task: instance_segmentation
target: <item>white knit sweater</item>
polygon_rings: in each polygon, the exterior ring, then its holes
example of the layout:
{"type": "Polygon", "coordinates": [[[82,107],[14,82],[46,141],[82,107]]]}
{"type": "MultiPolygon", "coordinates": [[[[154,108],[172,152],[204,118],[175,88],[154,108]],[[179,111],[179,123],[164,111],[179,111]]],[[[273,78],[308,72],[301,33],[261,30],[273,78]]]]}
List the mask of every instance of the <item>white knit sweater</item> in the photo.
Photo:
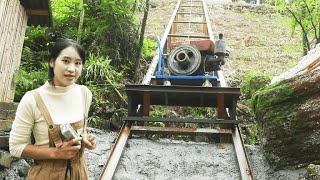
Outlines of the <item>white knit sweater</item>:
{"type": "MultiPolygon", "coordinates": [[[[33,132],[35,139],[35,145],[49,147],[48,128],[47,124],[40,112],[36,104],[36,102],[32,93],[34,90],[26,93],[21,100],[17,109],[15,119],[13,122],[9,140],[10,153],[16,157],[20,157],[26,145],[31,143],[31,133],[33,132]]],[[[63,124],[76,122],[84,118],[84,114],[88,112],[92,99],[92,92],[86,87],[87,99],[84,101],[81,85],[74,84],[66,87],[52,86],[47,82],[42,87],[37,88],[50,114],[54,124],[63,124]]]]}

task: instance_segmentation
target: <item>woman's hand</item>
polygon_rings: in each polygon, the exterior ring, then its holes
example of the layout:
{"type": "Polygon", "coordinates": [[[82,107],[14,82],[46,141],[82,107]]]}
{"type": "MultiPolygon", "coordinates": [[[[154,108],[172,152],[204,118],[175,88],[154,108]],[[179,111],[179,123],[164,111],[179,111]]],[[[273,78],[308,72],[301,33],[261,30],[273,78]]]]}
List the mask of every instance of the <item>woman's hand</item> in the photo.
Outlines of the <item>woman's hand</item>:
{"type": "Polygon", "coordinates": [[[82,138],[77,138],[67,141],[63,142],[61,146],[57,148],[56,149],[55,154],[54,152],[55,159],[71,159],[76,156],[76,155],[79,151],[81,147],[80,143],[78,142],[82,140],[82,138]]]}
{"type": "Polygon", "coordinates": [[[88,135],[82,139],[82,144],[83,142],[84,147],[91,150],[96,148],[95,137],[94,135],[90,134],[88,135]]]}

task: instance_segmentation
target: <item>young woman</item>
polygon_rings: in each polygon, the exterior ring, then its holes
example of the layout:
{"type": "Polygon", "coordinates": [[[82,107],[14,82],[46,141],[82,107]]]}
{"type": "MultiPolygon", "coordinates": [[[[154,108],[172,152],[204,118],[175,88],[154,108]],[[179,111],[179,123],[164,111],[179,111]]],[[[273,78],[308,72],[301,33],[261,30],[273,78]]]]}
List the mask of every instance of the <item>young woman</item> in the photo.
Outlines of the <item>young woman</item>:
{"type": "Polygon", "coordinates": [[[85,60],[85,54],[83,48],[73,40],[67,39],[58,39],[50,52],[48,80],[44,85],[34,90],[27,92],[20,101],[12,127],[9,141],[10,151],[13,156],[34,159],[34,164],[29,171],[28,176],[28,180],[39,179],[88,179],[88,171],[83,156],[84,148],[93,149],[96,147],[94,135],[86,135],[86,119],[92,98],[92,94],[88,88],[75,83],[81,74],[85,60]],[[69,140],[64,137],[60,127],[70,125],[79,136],[69,140]]]}

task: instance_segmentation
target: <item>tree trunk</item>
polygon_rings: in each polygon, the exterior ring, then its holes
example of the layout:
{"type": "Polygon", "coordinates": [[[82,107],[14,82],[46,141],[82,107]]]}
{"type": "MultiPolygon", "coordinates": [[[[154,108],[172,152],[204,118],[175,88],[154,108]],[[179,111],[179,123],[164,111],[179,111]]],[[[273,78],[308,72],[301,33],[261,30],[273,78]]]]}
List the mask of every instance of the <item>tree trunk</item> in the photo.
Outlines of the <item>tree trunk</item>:
{"type": "Polygon", "coordinates": [[[84,7],[83,3],[84,5],[84,0],[80,0],[79,4],[80,8],[80,12],[81,10],[80,15],[79,24],[77,36],[77,42],[80,43],[81,39],[81,33],[83,28],[84,18],[84,7]]]}
{"type": "Polygon", "coordinates": [[[149,8],[149,0],[146,0],[146,6],[144,12],[144,14],[141,27],[139,42],[139,44],[137,48],[137,56],[135,61],[134,72],[134,81],[137,82],[139,78],[139,69],[140,65],[141,53],[143,45],[145,29],[147,21],[148,14],[149,8]]]}
{"type": "Polygon", "coordinates": [[[320,87],[320,70],[282,81],[278,83],[258,91],[254,96],[252,100],[257,121],[261,128],[263,133],[263,144],[267,157],[275,167],[281,167],[302,165],[306,165],[311,163],[320,164],[320,87]]]}

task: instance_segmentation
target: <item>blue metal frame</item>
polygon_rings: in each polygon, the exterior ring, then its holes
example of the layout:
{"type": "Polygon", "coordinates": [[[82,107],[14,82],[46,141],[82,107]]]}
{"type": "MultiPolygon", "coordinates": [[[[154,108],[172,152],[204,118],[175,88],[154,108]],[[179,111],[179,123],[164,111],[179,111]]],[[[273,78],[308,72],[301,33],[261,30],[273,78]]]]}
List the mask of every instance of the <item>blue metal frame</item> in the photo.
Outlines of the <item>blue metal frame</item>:
{"type": "Polygon", "coordinates": [[[157,49],[159,57],[158,62],[158,69],[155,74],[155,75],[157,82],[160,81],[162,82],[163,80],[167,79],[188,84],[192,84],[193,80],[194,82],[195,83],[193,84],[198,85],[200,81],[200,83],[205,82],[203,81],[207,79],[211,82],[218,82],[218,78],[215,76],[202,76],[204,75],[198,76],[184,76],[168,75],[164,75],[164,63],[163,50],[160,46],[160,40],[158,36],[157,41],[158,48],[157,49]]]}

